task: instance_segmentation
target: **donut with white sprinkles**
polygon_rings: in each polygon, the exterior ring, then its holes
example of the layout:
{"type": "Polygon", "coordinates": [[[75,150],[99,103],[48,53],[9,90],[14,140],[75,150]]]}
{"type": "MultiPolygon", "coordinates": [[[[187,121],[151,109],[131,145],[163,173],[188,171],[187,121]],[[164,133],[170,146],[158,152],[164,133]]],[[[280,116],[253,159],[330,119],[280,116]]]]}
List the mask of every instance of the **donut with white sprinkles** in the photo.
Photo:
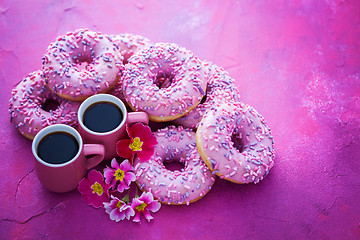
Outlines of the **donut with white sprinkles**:
{"type": "Polygon", "coordinates": [[[253,108],[241,102],[233,103],[230,102],[219,105],[213,106],[202,119],[196,133],[196,137],[197,147],[202,158],[209,168],[221,178],[237,183],[257,183],[267,175],[274,164],[275,150],[273,136],[263,117],[253,108]]]}
{"type": "Polygon", "coordinates": [[[199,123],[204,115],[210,108],[216,104],[234,101],[236,102],[240,100],[240,95],[238,90],[234,83],[234,80],[230,76],[223,68],[209,62],[204,62],[203,65],[209,69],[208,82],[206,90],[206,94],[203,99],[197,107],[184,116],[173,121],[175,124],[183,126],[187,128],[197,128],[199,123]]]}
{"type": "Polygon", "coordinates": [[[64,98],[75,101],[81,101],[92,95],[99,93],[104,93],[114,87],[120,76],[120,72],[123,68],[122,57],[117,49],[119,47],[113,43],[104,35],[100,33],[91,31],[87,29],[80,29],[62,36],[58,37],[56,41],[50,44],[43,58],[43,70],[49,86],[52,91],[64,98]]]}
{"type": "Polygon", "coordinates": [[[171,126],[164,129],[160,129],[155,133],[158,143],[155,149],[155,153],[148,162],[143,162],[135,157],[134,164],[137,183],[142,191],[151,192],[156,199],[165,204],[174,205],[182,205],[191,203],[196,201],[203,197],[211,188],[215,180],[215,177],[201,158],[196,147],[195,134],[191,129],[187,129],[171,126]],[[184,164],[184,169],[171,171],[165,167],[164,163],[173,161],[177,161],[184,164]]]}
{"type": "Polygon", "coordinates": [[[205,94],[207,81],[205,74],[205,70],[200,60],[191,51],[172,43],[157,43],[157,44],[146,47],[128,59],[128,63],[124,72],[123,89],[125,97],[132,110],[147,112],[151,121],[160,122],[170,121],[178,118],[184,115],[196,107],[200,102],[205,94]]]}
{"type": "Polygon", "coordinates": [[[37,133],[43,128],[50,125],[60,123],[75,126],[77,125],[77,113],[80,103],[67,100],[60,97],[55,94],[46,86],[42,71],[38,70],[30,74],[19,83],[12,91],[12,95],[9,101],[10,120],[23,136],[31,140],[32,140],[37,133]],[[55,108],[54,110],[48,110],[45,106],[48,102],[52,103],[55,108]]]}

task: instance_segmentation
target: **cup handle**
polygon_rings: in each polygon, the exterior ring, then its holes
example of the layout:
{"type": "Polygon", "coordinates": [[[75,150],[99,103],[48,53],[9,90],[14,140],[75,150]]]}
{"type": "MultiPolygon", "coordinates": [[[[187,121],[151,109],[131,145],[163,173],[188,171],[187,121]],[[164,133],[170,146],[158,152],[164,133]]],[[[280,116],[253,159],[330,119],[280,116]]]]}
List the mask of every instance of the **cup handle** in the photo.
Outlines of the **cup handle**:
{"type": "Polygon", "coordinates": [[[147,125],[149,124],[149,117],[147,113],[143,112],[131,112],[129,113],[128,114],[127,123],[130,124],[138,122],[141,122],[147,125]]]}
{"type": "Polygon", "coordinates": [[[96,166],[101,162],[103,161],[105,153],[105,149],[103,145],[99,144],[85,144],[84,147],[84,155],[87,156],[92,155],[96,155],[87,159],[87,169],[90,169],[96,166]]]}

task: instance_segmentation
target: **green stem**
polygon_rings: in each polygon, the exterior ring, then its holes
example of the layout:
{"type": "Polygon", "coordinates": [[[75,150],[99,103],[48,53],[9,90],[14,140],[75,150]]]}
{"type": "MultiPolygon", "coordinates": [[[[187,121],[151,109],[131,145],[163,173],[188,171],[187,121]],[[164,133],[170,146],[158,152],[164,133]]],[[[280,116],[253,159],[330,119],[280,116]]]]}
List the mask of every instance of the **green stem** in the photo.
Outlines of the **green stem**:
{"type": "Polygon", "coordinates": [[[129,188],[126,195],[125,195],[121,200],[127,204],[130,202],[129,195],[130,197],[130,189],[132,188],[129,188]]]}
{"type": "Polygon", "coordinates": [[[121,200],[127,204],[130,202],[129,198],[129,194],[128,194],[124,196],[121,200]]]}
{"type": "Polygon", "coordinates": [[[138,189],[137,185],[135,185],[136,187],[135,198],[138,198],[139,197],[138,193],[138,189]]]}

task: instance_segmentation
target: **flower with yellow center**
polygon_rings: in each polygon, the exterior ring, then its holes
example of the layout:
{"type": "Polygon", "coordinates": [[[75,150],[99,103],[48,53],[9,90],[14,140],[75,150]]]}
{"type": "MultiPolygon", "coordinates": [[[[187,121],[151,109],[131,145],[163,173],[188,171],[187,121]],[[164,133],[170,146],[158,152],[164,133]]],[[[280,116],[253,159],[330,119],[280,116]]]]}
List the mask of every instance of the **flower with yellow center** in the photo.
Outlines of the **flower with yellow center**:
{"type": "Polygon", "coordinates": [[[136,207],[136,208],[139,212],[144,211],[144,210],[147,205],[146,203],[141,203],[141,204],[136,207]]]}
{"type": "Polygon", "coordinates": [[[130,142],[129,148],[133,151],[142,151],[142,148],[141,148],[143,144],[143,142],[141,142],[139,137],[135,137],[132,142],[131,144],[130,142]]]}
{"type": "Polygon", "coordinates": [[[123,204],[123,202],[119,201],[118,202],[116,205],[116,207],[120,209],[123,204]]]}
{"type": "Polygon", "coordinates": [[[93,189],[93,193],[95,193],[99,195],[100,196],[102,195],[104,191],[102,185],[97,182],[96,182],[90,187],[93,189]]]}
{"type": "Polygon", "coordinates": [[[118,180],[123,181],[123,180],[125,176],[125,172],[123,170],[119,169],[117,169],[114,174],[115,179],[118,180]]]}

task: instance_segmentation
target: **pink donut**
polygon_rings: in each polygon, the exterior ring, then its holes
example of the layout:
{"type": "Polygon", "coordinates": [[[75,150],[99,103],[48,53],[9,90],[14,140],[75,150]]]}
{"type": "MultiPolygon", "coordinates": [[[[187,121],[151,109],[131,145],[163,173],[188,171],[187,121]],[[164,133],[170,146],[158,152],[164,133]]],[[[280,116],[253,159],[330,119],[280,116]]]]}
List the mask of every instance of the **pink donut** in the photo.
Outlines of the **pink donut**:
{"type": "Polygon", "coordinates": [[[203,160],[212,171],[222,178],[237,183],[248,183],[252,182],[257,183],[265,177],[274,164],[275,151],[273,138],[271,132],[262,116],[253,108],[241,102],[236,103],[232,102],[214,106],[214,108],[208,111],[200,123],[196,133],[196,141],[199,152],[203,160]]]}
{"type": "Polygon", "coordinates": [[[155,134],[157,138],[158,144],[155,148],[155,153],[151,159],[147,162],[142,162],[136,158],[134,162],[135,172],[137,178],[137,182],[141,190],[151,192],[160,202],[172,205],[188,204],[196,201],[204,196],[211,188],[215,180],[214,176],[202,160],[196,148],[195,133],[190,129],[185,129],[181,126],[177,128],[171,126],[167,128],[158,130],[155,134]],[[172,171],[168,170],[163,163],[177,161],[185,165],[181,171],[176,170],[172,171]]]}
{"type": "Polygon", "coordinates": [[[135,111],[143,111],[148,113],[150,120],[157,122],[171,121],[184,115],[197,106],[205,94],[206,86],[205,70],[202,66],[201,61],[190,51],[173,43],[159,43],[157,44],[148,46],[132,56],[128,61],[124,75],[123,88],[126,99],[131,108],[135,111]]]}
{"type": "MultiPolygon", "coordinates": [[[[115,35],[109,35],[108,37],[112,42],[118,46],[118,50],[121,55],[123,58],[123,63],[124,65],[128,63],[128,59],[137,52],[143,48],[150,44],[150,40],[146,38],[139,35],[124,33],[125,34],[115,35]]],[[[120,77],[119,81],[117,83],[108,93],[117,97],[122,100],[127,105],[125,97],[123,93],[123,77],[120,77]]]]}
{"type": "Polygon", "coordinates": [[[60,37],[48,47],[47,51],[43,59],[43,70],[50,89],[60,96],[69,100],[81,101],[94,94],[107,92],[117,83],[120,73],[120,71],[123,67],[122,58],[118,52],[115,45],[106,37],[100,33],[94,32],[86,29],[82,30],[80,29],[60,37]]]}
{"type": "Polygon", "coordinates": [[[127,106],[129,104],[127,104],[125,96],[124,96],[122,88],[123,88],[123,77],[120,77],[118,83],[117,81],[116,85],[107,93],[113,95],[117,97],[127,106]]]}
{"type": "Polygon", "coordinates": [[[38,70],[30,74],[17,85],[15,89],[12,90],[12,96],[9,101],[10,120],[19,131],[23,135],[31,141],[37,133],[43,128],[56,123],[60,123],[75,126],[77,123],[77,113],[80,103],[66,100],[61,98],[55,94],[46,86],[42,71],[38,70]],[[44,110],[45,106],[49,101],[58,104],[56,109],[48,111],[44,110]]]}
{"type": "Polygon", "coordinates": [[[134,34],[124,33],[123,34],[117,35],[109,35],[108,38],[120,48],[117,49],[121,52],[120,53],[123,58],[123,64],[127,64],[128,59],[138,51],[143,48],[150,44],[150,40],[142,36],[134,34]]]}
{"type": "Polygon", "coordinates": [[[234,83],[234,81],[229,75],[223,68],[216,65],[208,62],[204,62],[204,66],[209,69],[209,73],[208,82],[206,90],[206,94],[203,99],[197,107],[184,116],[180,118],[174,120],[174,124],[181,125],[187,128],[196,128],[204,115],[207,111],[213,107],[218,103],[223,103],[233,101],[240,101],[240,95],[238,90],[234,83]]]}

